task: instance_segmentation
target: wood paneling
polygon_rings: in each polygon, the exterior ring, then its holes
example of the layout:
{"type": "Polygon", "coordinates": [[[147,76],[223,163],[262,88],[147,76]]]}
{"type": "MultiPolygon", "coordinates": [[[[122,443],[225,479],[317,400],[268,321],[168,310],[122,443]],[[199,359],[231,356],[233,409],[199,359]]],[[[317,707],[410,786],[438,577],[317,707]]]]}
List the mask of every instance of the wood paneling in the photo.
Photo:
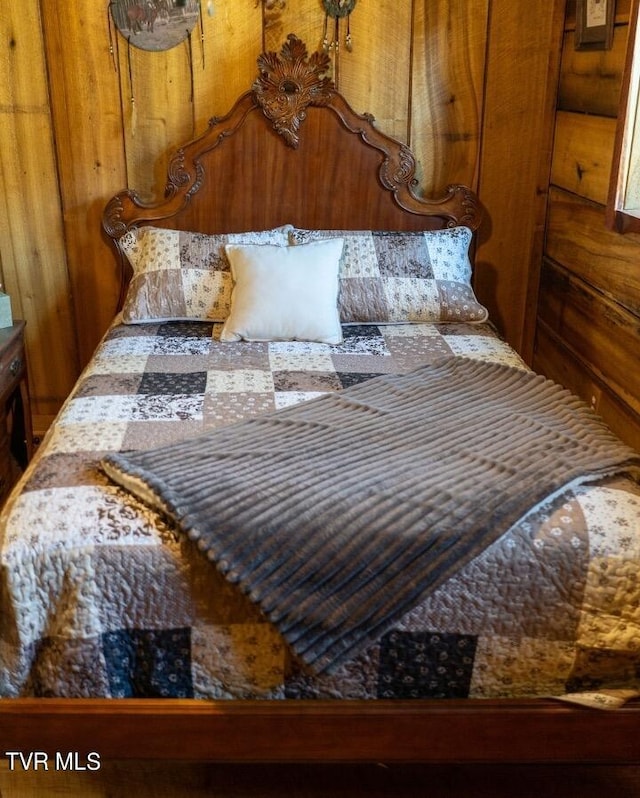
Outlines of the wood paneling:
{"type": "Polygon", "coordinates": [[[539,292],[539,311],[533,367],[566,385],[592,404],[621,437],[640,449],[640,373],[637,366],[640,347],[640,235],[622,235],[607,228],[605,218],[618,111],[622,65],[626,49],[630,0],[619,0],[616,7],[616,27],[612,51],[574,51],[575,3],[569,2],[565,31],[546,233],[545,261],[539,292]]]}
{"type": "MultiPolygon", "coordinates": [[[[212,14],[207,13],[205,0],[203,0],[203,41],[193,43],[194,115],[194,129],[198,135],[205,130],[211,116],[222,116],[228,112],[239,95],[250,87],[256,75],[256,54],[263,50],[262,7],[253,0],[236,0],[232,2],[214,2],[211,6],[212,14]],[[204,63],[202,59],[202,43],[205,51],[204,63]]],[[[285,39],[279,36],[278,43],[285,39]]]]}
{"type": "Polygon", "coordinates": [[[552,183],[576,194],[604,205],[607,200],[615,134],[615,119],[587,114],[581,114],[559,111],[556,118],[556,130],[551,179],[552,183]]]}
{"type": "MultiPolygon", "coordinates": [[[[62,199],[65,240],[77,335],[77,353],[74,359],[84,365],[112,317],[117,297],[108,247],[99,234],[102,198],[125,180],[119,86],[108,46],[106,14],[96,15],[94,0],[78,0],[74,5],[74,13],[61,13],[57,0],[41,0],[58,168],[59,193],[62,199]]],[[[46,192],[36,207],[43,207],[53,200],[53,193],[46,192]]],[[[53,371],[66,355],[60,354],[48,366],[53,371]]],[[[41,388],[37,381],[33,388],[37,401],[41,388]]],[[[24,150],[33,157],[34,151],[24,150]]]]}
{"type": "Polygon", "coordinates": [[[427,193],[440,192],[448,183],[466,183],[477,190],[484,95],[484,82],[489,0],[470,3],[465,0],[437,0],[429,3],[415,3],[414,42],[415,54],[412,78],[412,128],[410,132],[410,143],[418,162],[421,189],[427,193]],[[454,48],[447,46],[452,38],[465,44],[454,48]]]}
{"type": "Polygon", "coordinates": [[[194,109],[191,94],[189,52],[186,42],[182,43],[161,55],[125,44],[119,47],[119,70],[122,89],[123,140],[126,162],[127,181],[146,200],[152,199],[158,186],[163,186],[171,153],[177,142],[185,141],[195,136],[194,109]]]}
{"type": "MultiPolygon", "coordinates": [[[[264,50],[278,52],[289,33],[295,33],[301,40],[305,42],[310,52],[320,48],[323,36],[324,13],[321,4],[304,2],[291,3],[286,0],[274,0],[265,4],[264,9],[264,50]]],[[[362,18],[362,4],[360,4],[351,18],[359,48],[365,45],[358,33],[358,20],[362,18]]]]}
{"type": "Polygon", "coordinates": [[[541,321],[537,327],[536,350],[534,364],[535,368],[548,377],[563,385],[568,386],[585,400],[601,416],[611,429],[629,444],[640,451],[640,428],[637,423],[637,415],[590,369],[589,364],[584,362],[569,348],[564,340],[556,335],[541,321]]]}
{"type": "Polygon", "coordinates": [[[558,108],[565,111],[586,112],[603,116],[618,117],[619,99],[626,49],[626,29],[618,27],[614,31],[613,46],[611,50],[578,51],[574,50],[574,32],[567,31],[564,38],[562,66],[558,94],[558,108]]]}
{"type": "Polygon", "coordinates": [[[73,384],[78,368],[70,282],[68,276],[57,167],[54,149],[54,132],[49,104],[40,10],[37,0],[27,0],[19,4],[4,4],[0,16],[1,47],[0,62],[0,258],[4,288],[11,296],[13,317],[27,320],[26,335],[30,384],[38,387],[33,393],[33,410],[38,415],[49,415],[55,412],[73,384]]]}
{"type": "Polygon", "coordinates": [[[495,0],[491,5],[489,49],[488,49],[479,186],[478,191],[487,211],[487,223],[481,228],[477,253],[476,287],[480,298],[489,309],[491,316],[508,341],[529,360],[535,313],[535,289],[542,249],[542,238],[560,57],[564,0],[533,0],[525,5],[504,0],[495,0]],[[523,14],[529,21],[523,25],[523,14]]]}
{"type": "MultiPolygon", "coordinates": [[[[378,0],[374,3],[362,3],[357,5],[351,17],[351,29],[353,40],[353,51],[348,53],[341,42],[340,66],[338,86],[355,110],[373,114],[378,128],[388,134],[406,142],[410,119],[415,113],[410,101],[410,84],[412,45],[412,3],[393,0],[378,0]]],[[[347,29],[342,22],[341,29],[347,29]]]]}
{"type": "Polygon", "coordinates": [[[547,254],[566,269],[631,312],[640,317],[640,235],[635,234],[621,235],[608,229],[604,222],[602,207],[556,188],[551,188],[547,229],[547,254]]]}
{"type": "Polygon", "coordinates": [[[542,270],[539,315],[540,320],[579,358],[637,413],[640,413],[640,369],[631,367],[637,364],[639,325],[638,317],[620,307],[617,303],[598,293],[585,281],[576,277],[561,267],[546,260],[542,270]]]}

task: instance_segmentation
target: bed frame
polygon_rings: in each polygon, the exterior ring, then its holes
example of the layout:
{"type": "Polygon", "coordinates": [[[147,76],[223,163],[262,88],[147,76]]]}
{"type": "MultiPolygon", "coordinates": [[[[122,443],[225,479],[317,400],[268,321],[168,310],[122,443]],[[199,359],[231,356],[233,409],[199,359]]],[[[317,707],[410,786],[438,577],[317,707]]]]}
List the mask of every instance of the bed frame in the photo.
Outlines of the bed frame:
{"type": "MultiPolygon", "coordinates": [[[[241,701],[70,699],[7,699],[0,701],[0,742],[2,751],[78,751],[82,757],[93,750],[106,759],[148,759],[232,762],[519,762],[640,763],[640,704],[632,702],[617,711],[598,711],[549,700],[277,701],[241,701]]],[[[212,119],[206,132],[177,151],[170,164],[164,199],[147,205],[132,191],[121,191],[106,207],[103,223],[106,234],[116,243],[129,228],[144,223],[210,233],[263,229],[287,223],[309,228],[415,230],[464,224],[476,230],[482,214],[475,193],[461,185],[449,186],[438,199],[424,199],[416,193],[415,160],[407,147],[377,131],[370,116],[356,114],[325,76],[329,62],[323,54],[308,55],[303,43],[290,35],[280,54],[266,53],[258,59],[259,75],[251,91],[240,97],[228,116],[212,119]]],[[[122,299],[128,277],[122,254],[122,299]]]]}

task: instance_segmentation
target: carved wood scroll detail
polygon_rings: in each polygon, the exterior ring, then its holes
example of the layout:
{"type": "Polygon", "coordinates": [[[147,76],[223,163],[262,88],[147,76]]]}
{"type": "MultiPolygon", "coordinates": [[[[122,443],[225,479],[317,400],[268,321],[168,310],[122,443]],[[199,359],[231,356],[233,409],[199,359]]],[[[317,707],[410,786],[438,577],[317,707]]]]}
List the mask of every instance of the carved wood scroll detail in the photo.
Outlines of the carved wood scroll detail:
{"type": "Polygon", "coordinates": [[[404,145],[400,145],[396,158],[391,159],[387,156],[380,167],[380,179],[383,185],[388,189],[392,191],[396,190],[400,184],[407,183],[415,184],[414,176],[415,170],[415,159],[409,148],[404,145]]]}
{"type": "Polygon", "coordinates": [[[309,57],[305,44],[293,34],[289,35],[279,55],[274,52],[267,52],[260,55],[258,59],[259,76],[252,86],[256,98],[266,117],[272,121],[274,129],[284,138],[288,145],[297,148],[299,141],[298,131],[306,116],[306,109],[309,105],[322,106],[328,102],[334,90],[333,81],[324,75],[330,69],[330,59],[325,52],[315,52],[309,57]]]}

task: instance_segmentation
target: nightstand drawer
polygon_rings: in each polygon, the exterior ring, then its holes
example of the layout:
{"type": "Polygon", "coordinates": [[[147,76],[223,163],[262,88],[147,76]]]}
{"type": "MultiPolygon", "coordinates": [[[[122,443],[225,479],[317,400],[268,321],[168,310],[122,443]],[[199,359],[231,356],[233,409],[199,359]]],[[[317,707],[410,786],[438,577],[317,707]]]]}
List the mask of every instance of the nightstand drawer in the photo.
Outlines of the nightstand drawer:
{"type": "Polygon", "coordinates": [[[26,367],[23,341],[21,336],[17,336],[0,354],[0,397],[4,398],[8,394],[14,390],[24,376],[26,367]]]}

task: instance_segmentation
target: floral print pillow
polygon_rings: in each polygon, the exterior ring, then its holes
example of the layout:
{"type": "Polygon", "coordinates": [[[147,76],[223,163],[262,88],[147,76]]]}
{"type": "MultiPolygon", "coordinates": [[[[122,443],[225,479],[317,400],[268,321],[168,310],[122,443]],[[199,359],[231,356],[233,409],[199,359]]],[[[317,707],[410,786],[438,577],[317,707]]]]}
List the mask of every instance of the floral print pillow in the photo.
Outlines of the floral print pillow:
{"type": "Polygon", "coordinates": [[[229,315],[232,283],[230,267],[225,251],[225,244],[261,244],[288,245],[288,235],[293,229],[291,224],[265,231],[208,235],[200,233],[144,226],[127,232],[120,240],[119,245],[134,271],[123,306],[123,322],[129,324],[173,320],[198,320],[223,323],[229,315]]]}
{"type": "Polygon", "coordinates": [[[291,243],[296,244],[340,236],[345,240],[339,274],[340,283],[339,306],[341,323],[460,322],[484,322],[488,317],[488,311],[478,301],[471,286],[471,265],[468,252],[473,234],[469,228],[462,226],[435,231],[413,232],[319,230],[294,229],[290,235],[291,243]]]}

